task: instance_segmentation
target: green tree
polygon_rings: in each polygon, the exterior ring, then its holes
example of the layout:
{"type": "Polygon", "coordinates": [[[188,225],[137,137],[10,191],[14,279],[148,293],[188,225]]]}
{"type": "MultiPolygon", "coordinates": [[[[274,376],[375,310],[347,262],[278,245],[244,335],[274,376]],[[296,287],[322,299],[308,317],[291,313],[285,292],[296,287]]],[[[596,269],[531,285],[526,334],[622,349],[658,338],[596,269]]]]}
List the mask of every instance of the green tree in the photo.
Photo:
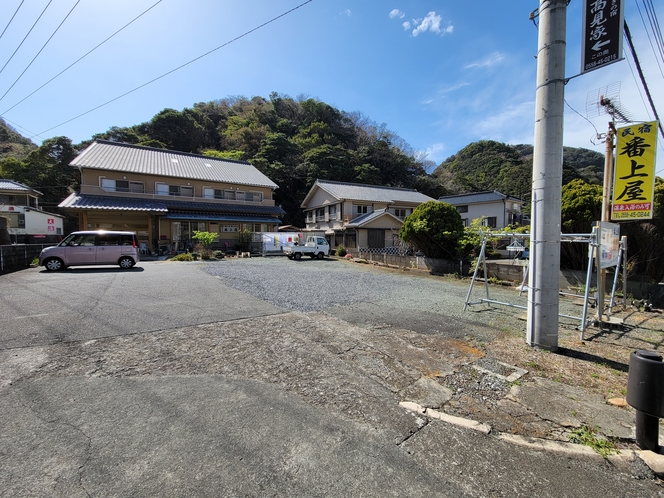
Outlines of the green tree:
{"type": "MultiPolygon", "coordinates": [[[[563,186],[561,201],[561,220],[563,233],[590,233],[595,222],[601,220],[602,208],[602,187],[598,185],[592,185],[581,179],[576,179],[563,186]]],[[[588,248],[585,244],[573,243],[562,243],[561,248],[561,267],[571,269],[582,270],[587,268],[588,254],[588,248]]]]}
{"type": "Polygon", "coordinates": [[[457,246],[459,239],[464,235],[464,229],[461,217],[456,208],[445,202],[429,201],[417,207],[410,216],[405,219],[400,231],[400,237],[405,242],[414,245],[428,257],[448,259],[458,257],[457,246]]]}
{"type": "Polygon", "coordinates": [[[198,241],[203,247],[202,253],[201,255],[203,259],[209,259],[211,254],[210,246],[218,239],[218,233],[209,232],[205,231],[193,231],[193,239],[198,241]]]}

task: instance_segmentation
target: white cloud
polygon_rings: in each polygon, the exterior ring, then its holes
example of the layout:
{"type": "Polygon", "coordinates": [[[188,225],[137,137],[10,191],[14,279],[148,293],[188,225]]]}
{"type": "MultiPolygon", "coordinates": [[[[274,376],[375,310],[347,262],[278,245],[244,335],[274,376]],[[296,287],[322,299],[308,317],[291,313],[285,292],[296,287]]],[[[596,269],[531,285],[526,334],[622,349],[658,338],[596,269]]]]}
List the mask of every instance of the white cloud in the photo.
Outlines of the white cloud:
{"type": "Polygon", "coordinates": [[[405,17],[405,14],[398,9],[392,9],[394,10],[390,11],[389,16],[392,19],[397,18],[401,19],[405,17]]]}
{"type": "Polygon", "coordinates": [[[476,68],[480,68],[491,67],[503,61],[504,59],[503,55],[498,52],[494,52],[485,58],[479,61],[474,62],[464,66],[464,69],[476,68]]]}
{"type": "Polygon", "coordinates": [[[342,15],[347,15],[345,16],[351,17],[352,13],[350,9],[346,9],[341,12],[342,15]]]}
{"type": "Polygon", "coordinates": [[[441,162],[446,158],[442,156],[446,148],[445,144],[441,143],[435,143],[426,148],[424,152],[426,158],[437,163],[441,162]]]}
{"type": "Polygon", "coordinates": [[[442,17],[434,11],[430,11],[423,19],[413,19],[412,24],[416,26],[411,35],[415,37],[424,32],[430,31],[436,34],[444,35],[453,32],[454,28],[450,23],[447,27],[441,27],[442,17]]]}
{"type": "Polygon", "coordinates": [[[404,30],[409,31],[411,29],[411,25],[410,22],[407,21],[402,24],[404,30]]]}

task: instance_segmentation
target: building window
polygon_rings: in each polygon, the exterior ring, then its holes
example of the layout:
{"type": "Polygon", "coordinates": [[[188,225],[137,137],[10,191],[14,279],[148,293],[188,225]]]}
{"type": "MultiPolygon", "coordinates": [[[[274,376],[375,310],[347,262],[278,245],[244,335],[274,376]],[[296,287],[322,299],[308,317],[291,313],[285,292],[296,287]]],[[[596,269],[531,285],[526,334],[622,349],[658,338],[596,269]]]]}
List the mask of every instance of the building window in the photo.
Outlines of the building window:
{"type": "Polygon", "coordinates": [[[245,195],[245,201],[250,202],[262,202],[263,198],[263,194],[260,192],[246,192],[245,195]]]}
{"type": "Polygon", "coordinates": [[[484,225],[491,228],[496,228],[497,226],[497,217],[486,217],[484,220],[484,225]]]}
{"type": "Polygon", "coordinates": [[[313,210],[311,211],[307,211],[306,214],[306,222],[309,223],[314,223],[315,219],[314,212],[313,210]]]}
{"type": "Polygon", "coordinates": [[[402,220],[406,217],[411,214],[411,210],[410,209],[400,208],[395,208],[393,209],[392,210],[392,214],[393,214],[398,218],[402,220]]]}
{"type": "Polygon", "coordinates": [[[459,213],[467,213],[468,211],[468,205],[464,205],[462,206],[457,206],[456,208],[459,213]]]}
{"type": "Polygon", "coordinates": [[[315,210],[316,217],[316,221],[325,221],[325,209],[323,208],[319,208],[315,210]]]}
{"type": "Polygon", "coordinates": [[[366,205],[357,205],[352,208],[354,208],[354,212],[358,215],[367,214],[371,212],[372,212],[371,207],[372,206],[366,205]]]}
{"type": "Polygon", "coordinates": [[[117,180],[102,178],[101,181],[101,186],[103,190],[110,192],[121,192],[144,193],[144,183],[142,182],[122,180],[117,180]]]}
{"type": "Polygon", "coordinates": [[[156,190],[156,194],[159,195],[169,195],[169,186],[163,183],[157,183],[155,184],[156,190]]]}
{"type": "Polygon", "coordinates": [[[328,207],[329,219],[330,220],[337,220],[337,207],[336,205],[332,205],[328,207]]]}
{"type": "Polygon", "coordinates": [[[469,225],[469,223],[468,218],[462,218],[462,222],[464,227],[468,227],[469,225]]]}

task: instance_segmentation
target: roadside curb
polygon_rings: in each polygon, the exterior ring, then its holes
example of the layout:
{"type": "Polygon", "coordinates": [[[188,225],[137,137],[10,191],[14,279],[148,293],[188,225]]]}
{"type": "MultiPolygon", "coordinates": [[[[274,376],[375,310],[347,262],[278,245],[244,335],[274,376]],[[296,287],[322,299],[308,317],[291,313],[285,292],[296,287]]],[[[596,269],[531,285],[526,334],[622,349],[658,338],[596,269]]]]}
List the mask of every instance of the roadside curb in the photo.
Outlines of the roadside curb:
{"type": "MultiPolygon", "coordinates": [[[[588,446],[578,444],[517,435],[506,433],[493,433],[492,435],[501,441],[539,451],[547,451],[572,456],[583,456],[604,459],[604,457],[588,446]]],[[[443,412],[427,408],[414,402],[403,401],[398,404],[407,410],[460,427],[475,430],[487,435],[493,432],[490,425],[472,420],[447,414],[443,412]]],[[[605,459],[615,464],[622,464],[632,462],[638,458],[658,477],[664,476],[664,455],[649,451],[619,450],[618,454],[610,455],[605,459]]]]}

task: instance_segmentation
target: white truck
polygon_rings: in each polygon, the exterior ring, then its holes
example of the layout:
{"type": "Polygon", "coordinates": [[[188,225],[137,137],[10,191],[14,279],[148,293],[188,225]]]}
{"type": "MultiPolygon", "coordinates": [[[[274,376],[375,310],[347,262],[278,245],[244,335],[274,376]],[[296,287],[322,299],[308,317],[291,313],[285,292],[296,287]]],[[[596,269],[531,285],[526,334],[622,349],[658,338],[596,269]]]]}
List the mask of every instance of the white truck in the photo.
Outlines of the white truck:
{"type": "Polygon", "coordinates": [[[304,254],[314,258],[323,259],[324,257],[329,255],[329,251],[330,247],[327,241],[324,237],[316,236],[308,236],[305,245],[300,245],[296,244],[283,247],[283,251],[287,256],[290,259],[300,260],[304,254]]]}

